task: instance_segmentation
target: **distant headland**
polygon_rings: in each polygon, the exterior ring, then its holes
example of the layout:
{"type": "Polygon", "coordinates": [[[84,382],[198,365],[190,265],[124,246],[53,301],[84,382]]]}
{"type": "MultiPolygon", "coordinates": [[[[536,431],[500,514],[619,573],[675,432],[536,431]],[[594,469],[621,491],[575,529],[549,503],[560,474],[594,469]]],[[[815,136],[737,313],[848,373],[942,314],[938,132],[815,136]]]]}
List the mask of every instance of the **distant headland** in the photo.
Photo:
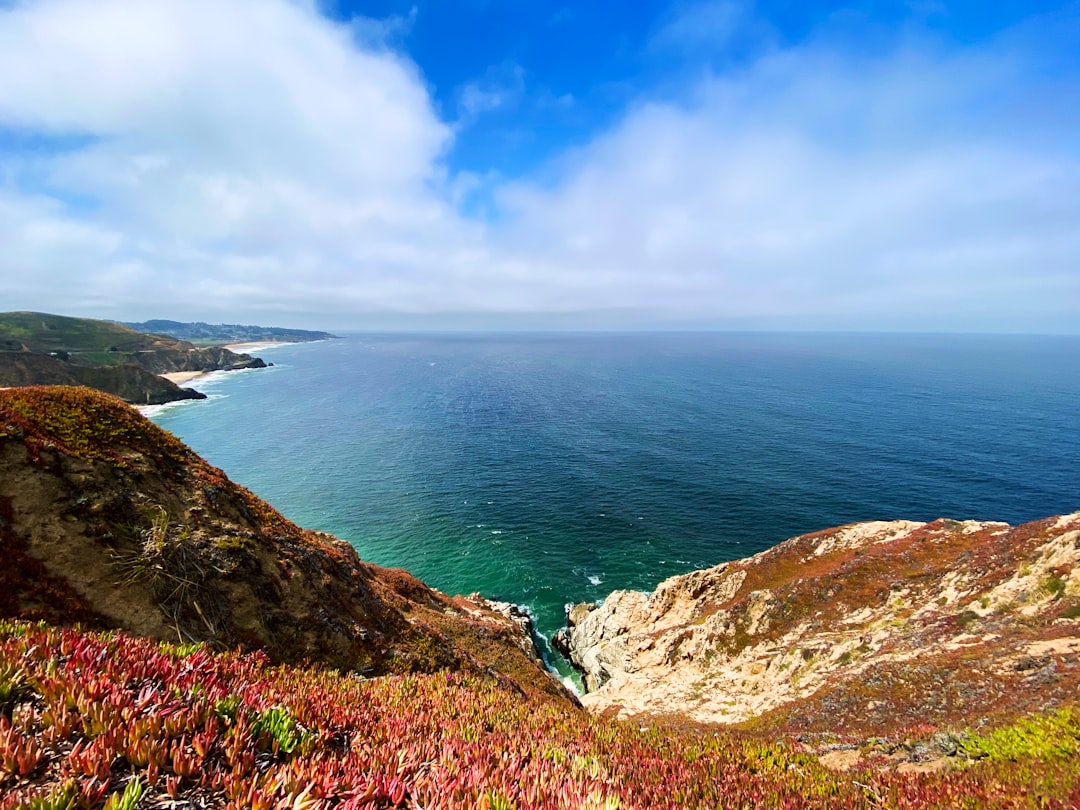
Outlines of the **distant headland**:
{"type": "Polygon", "coordinates": [[[188,399],[204,399],[205,394],[179,385],[208,372],[267,367],[267,363],[260,358],[232,350],[239,344],[315,341],[333,338],[329,333],[273,327],[189,323],[161,320],[130,324],[33,312],[0,312],[0,388],[39,385],[83,385],[109,393],[135,405],[153,405],[188,399]]]}
{"type": "Polygon", "coordinates": [[[140,322],[120,322],[125,326],[141,332],[167,336],[190,342],[198,346],[217,346],[237,344],[294,343],[336,339],[340,337],[327,332],[252,325],[226,324],[215,325],[202,322],[187,323],[170,320],[157,319],[140,322]]]}

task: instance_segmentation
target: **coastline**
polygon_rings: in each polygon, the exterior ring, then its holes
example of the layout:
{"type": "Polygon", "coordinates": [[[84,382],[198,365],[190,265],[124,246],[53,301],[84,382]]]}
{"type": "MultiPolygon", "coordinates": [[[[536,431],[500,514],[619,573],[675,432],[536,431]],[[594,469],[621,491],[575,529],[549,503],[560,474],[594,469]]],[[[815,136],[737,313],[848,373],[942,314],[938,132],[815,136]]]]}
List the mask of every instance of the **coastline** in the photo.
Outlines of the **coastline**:
{"type": "MultiPolygon", "coordinates": [[[[296,341],[252,341],[226,344],[220,347],[239,354],[246,354],[280,346],[291,345],[296,341]]],[[[224,369],[216,369],[212,371],[193,371],[171,372],[158,375],[179,386],[224,369]]]]}
{"type": "Polygon", "coordinates": [[[225,344],[221,347],[228,350],[239,353],[247,353],[254,351],[282,346],[295,344],[298,341],[253,341],[251,342],[244,342],[225,344]]]}
{"type": "Polygon", "coordinates": [[[183,372],[173,372],[157,375],[179,386],[191,381],[200,377],[206,376],[209,372],[197,371],[187,371],[183,372]]]}

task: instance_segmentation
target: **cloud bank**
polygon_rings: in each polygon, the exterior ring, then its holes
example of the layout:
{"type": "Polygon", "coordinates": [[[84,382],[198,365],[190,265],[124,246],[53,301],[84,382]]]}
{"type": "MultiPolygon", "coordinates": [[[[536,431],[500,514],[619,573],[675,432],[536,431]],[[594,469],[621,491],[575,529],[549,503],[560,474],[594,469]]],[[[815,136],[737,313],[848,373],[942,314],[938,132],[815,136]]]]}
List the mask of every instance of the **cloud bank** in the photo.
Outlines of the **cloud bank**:
{"type": "MultiPolygon", "coordinates": [[[[731,71],[700,70],[673,95],[639,99],[614,127],[558,157],[533,176],[496,180],[487,189],[494,206],[480,219],[461,204],[474,179],[455,172],[447,156],[455,139],[468,135],[437,113],[425,78],[407,57],[368,37],[373,25],[331,22],[312,3],[283,0],[33,0],[0,9],[0,291],[8,307],[112,317],[171,317],[364,326],[371,316],[475,314],[478,327],[521,315],[606,326],[701,325],[728,327],[1076,331],[1080,318],[1080,117],[1062,99],[1080,97],[1076,66],[1056,63],[1042,36],[1075,37],[1076,19],[1033,23],[983,47],[950,51],[916,34],[899,36],[871,54],[826,30],[798,46],[768,45],[731,71]]],[[[664,49],[678,47],[679,31],[701,32],[674,21],[662,30],[664,49]]]]}

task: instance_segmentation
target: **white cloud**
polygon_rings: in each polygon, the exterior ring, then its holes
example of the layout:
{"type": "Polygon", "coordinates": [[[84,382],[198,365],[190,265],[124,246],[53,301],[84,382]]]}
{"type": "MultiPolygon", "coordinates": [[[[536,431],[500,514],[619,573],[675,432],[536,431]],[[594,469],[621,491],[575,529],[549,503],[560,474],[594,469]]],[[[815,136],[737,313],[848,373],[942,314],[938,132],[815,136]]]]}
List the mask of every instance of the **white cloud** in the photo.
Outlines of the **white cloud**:
{"type": "MultiPolygon", "coordinates": [[[[367,262],[392,262],[402,249],[435,241],[450,250],[470,233],[431,189],[444,181],[439,159],[452,134],[437,117],[414,65],[392,54],[357,48],[348,29],[320,18],[308,4],[268,0],[44,0],[0,13],[0,74],[12,80],[0,83],[0,124],[49,135],[90,135],[89,145],[43,157],[27,158],[8,172],[8,201],[22,197],[22,215],[40,214],[26,176],[58,193],[47,219],[76,232],[99,230],[114,239],[108,257],[94,250],[63,264],[44,261],[45,249],[31,240],[32,230],[14,234],[23,249],[0,259],[5,280],[33,270],[42,299],[68,288],[74,296],[133,301],[139,276],[146,276],[145,295],[157,289],[181,296],[222,290],[247,293],[288,283],[335,298],[340,287],[368,282],[367,262]],[[106,270],[112,263],[143,269],[117,275],[106,270]],[[79,286],[57,285],[55,279],[75,276],[79,286]],[[59,201],[73,198],[91,202],[66,208],[59,201]]],[[[242,300],[221,298],[222,307],[244,306],[242,300]]],[[[381,305],[379,290],[370,288],[370,297],[381,305]]]]}
{"type": "Polygon", "coordinates": [[[648,304],[656,312],[729,324],[952,329],[1074,329],[1080,314],[1080,157],[1068,145],[1066,130],[1056,140],[1010,119],[1017,101],[1036,103],[1015,61],[980,53],[949,59],[912,45],[880,59],[847,59],[812,48],[770,54],[734,77],[704,79],[690,102],[642,104],[615,129],[564,160],[544,188],[521,182],[502,189],[502,203],[516,216],[506,244],[526,245],[545,260],[550,274],[583,299],[627,307],[648,304]]]}
{"type": "Polygon", "coordinates": [[[491,67],[481,79],[464,84],[458,92],[458,103],[461,114],[466,119],[501,108],[515,105],[521,98],[525,89],[524,71],[520,65],[513,63],[506,63],[491,67]]]}
{"type": "MultiPolygon", "coordinates": [[[[43,148],[0,151],[0,294],[6,307],[119,317],[274,318],[315,323],[324,312],[338,324],[363,313],[592,313],[595,318],[690,319],[733,325],[917,328],[1068,328],[1080,320],[1080,158],[1068,138],[1074,122],[1049,93],[1076,88],[1076,75],[1055,75],[1052,89],[1042,85],[1035,50],[1023,44],[950,56],[914,39],[874,56],[848,56],[823,41],[759,56],[734,73],[700,78],[681,100],[643,102],[583,148],[562,155],[536,177],[507,181],[451,172],[445,161],[455,131],[437,116],[423,78],[408,60],[320,16],[311,2],[263,0],[36,0],[0,10],[0,128],[45,138],[43,148]],[[494,186],[495,215],[486,223],[468,219],[459,206],[477,185],[494,186]]],[[[520,66],[462,91],[461,108],[473,115],[509,102],[499,94],[520,92],[520,66]]]]}
{"type": "Polygon", "coordinates": [[[404,39],[413,30],[420,10],[414,4],[407,15],[393,15],[383,18],[372,18],[361,16],[353,17],[349,22],[355,37],[361,44],[368,47],[383,48],[390,47],[404,39]]]}
{"type": "Polygon", "coordinates": [[[714,2],[699,0],[699,2],[674,4],[668,19],[660,26],[651,39],[650,47],[654,49],[675,49],[680,50],[706,48],[713,49],[725,47],[738,37],[745,37],[752,33],[756,36],[766,36],[768,32],[767,26],[762,26],[753,15],[753,4],[744,0],[721,0],[714,2]]]}

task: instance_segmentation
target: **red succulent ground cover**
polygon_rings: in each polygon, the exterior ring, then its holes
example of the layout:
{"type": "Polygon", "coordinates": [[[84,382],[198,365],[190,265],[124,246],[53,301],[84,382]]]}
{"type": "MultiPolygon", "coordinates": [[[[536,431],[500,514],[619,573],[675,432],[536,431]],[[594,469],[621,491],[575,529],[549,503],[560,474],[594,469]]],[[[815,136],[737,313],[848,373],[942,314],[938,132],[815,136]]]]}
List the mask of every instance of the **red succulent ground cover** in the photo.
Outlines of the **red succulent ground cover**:
{"type": "Polygon", "coordinates": [[[0,621],[0,808],[211,807],[317,810],[324,808],[606,808],[1066,808],[1080,806],[1080,778],[1068,755],[984,761],[932,775],[887,771],[829,772],[796,743],[721,732],[690,732],[605,721],[559,703],[526,699],[494,678],[449,672],[363,679],[326,670],[271,665],[262,654],[212,653],[202,646],[175,647],[152,640],[0,621]]]}

